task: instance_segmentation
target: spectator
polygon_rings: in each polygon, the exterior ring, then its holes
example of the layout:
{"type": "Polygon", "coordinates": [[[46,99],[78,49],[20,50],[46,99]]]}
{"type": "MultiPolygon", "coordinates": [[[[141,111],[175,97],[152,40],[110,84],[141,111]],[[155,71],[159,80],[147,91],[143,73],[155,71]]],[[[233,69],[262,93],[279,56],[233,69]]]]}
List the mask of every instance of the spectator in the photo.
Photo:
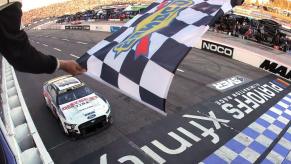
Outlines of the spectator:
{"type": "Polygon", "coordinates": [[[216,22],[213,26],[212,29],[217,32],[231,33],[233,36],[240,37],[240,36],[244,39],[256,39],[257,42],[260,43],[272,46],[272,47],[285,52],[289,52],[291,47],[290,41],[288,40],[286,35],[281,32],[280,25],[277,23],[273,23],[273,21],[269,20],[258,20],[250,19],[240,16],[227,14],[216,22]]]}
{"type": "Polygon", "coordinates": [[[261,40],[264,41],[265,40],[264,37],[265,39],[265,34],[264,25],[260,25],[259,28],[259,32],[261,40]]]}

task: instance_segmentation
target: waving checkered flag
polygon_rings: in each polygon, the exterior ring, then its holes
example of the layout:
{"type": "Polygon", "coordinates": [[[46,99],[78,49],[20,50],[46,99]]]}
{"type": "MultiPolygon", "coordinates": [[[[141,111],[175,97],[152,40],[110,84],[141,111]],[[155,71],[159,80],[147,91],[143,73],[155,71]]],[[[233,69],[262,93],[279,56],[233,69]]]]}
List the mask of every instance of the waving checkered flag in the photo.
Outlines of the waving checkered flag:
{"type": "Polygon", "coordinates": [[[237,4],[241,4],[243,0],[165,0],[163,1],[159,0],[153,3],[142,13],[138,15],[128,22],[117,32],[106,38],[91,49],[77,61],[88,70],[87,74],[93,78],[117,89],[123,93],[159,111],[165,111],[165,104],[169,88],[177,68],[179,64],[195,44],[208,29],[211,24],[226,12],[230,10],[237,4]]]}

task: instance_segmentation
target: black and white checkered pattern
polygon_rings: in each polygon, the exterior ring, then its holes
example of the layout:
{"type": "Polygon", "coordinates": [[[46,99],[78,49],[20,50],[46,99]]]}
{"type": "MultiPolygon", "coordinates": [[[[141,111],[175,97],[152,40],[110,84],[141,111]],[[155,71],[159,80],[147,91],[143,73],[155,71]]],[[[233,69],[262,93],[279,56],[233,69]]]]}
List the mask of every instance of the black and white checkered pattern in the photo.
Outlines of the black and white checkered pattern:
{"type": "MultiPolygon", "coordinates": [[[[152,4],[142,13],[138,15],[128,22],[117,32],[106,38],[91,49],[77,61],[88,70],[87,74],[95,79],[110,85],[118,89],[129,96],[155,109],[165,110],[165,101],[167,97],[168,91],[176,70],[179,64],[195,44],[208,29],[208,25],[213,23],[219,17],[232,8],[231,0],[194,0],[192,5],[182,9],[175,19],[166,27],[150,34],[150,42],[147,56],[136,57],[136,45],[126,52],[122,52],[117,55],[113,50],[113,48],[128,38],[135,30],[136,26],[157,11],[158,7],[162,4],[177,2],[180,0],[175,0],[163,1],[159,0],[152,4]]],[[[188,2],[192,0],[182,0],[188,2]]]]}
{"type": "Polygon", "coordinates": [[[284,159],[287,163],[290,161],[288,153],[291,151],[291,129],[290,125],[291,115],[291,92],[287,96],[282,99],[254,122],[247,127],[241,132],[237,134],[234,138],[229,141],[204,160],[201,164],[224,163],[242,163],[247,164],[256,163],[259,158],[266,152],[273,143],[276,143],[272,150],[268,154],[261,163],[265,164],[270,163],[283,163],[284,159]],[[282,136],[279,134],[286,128],[288,128],[287,132],[282,136]],[[277,142],[277,138],[279,141],[277,142]]]}

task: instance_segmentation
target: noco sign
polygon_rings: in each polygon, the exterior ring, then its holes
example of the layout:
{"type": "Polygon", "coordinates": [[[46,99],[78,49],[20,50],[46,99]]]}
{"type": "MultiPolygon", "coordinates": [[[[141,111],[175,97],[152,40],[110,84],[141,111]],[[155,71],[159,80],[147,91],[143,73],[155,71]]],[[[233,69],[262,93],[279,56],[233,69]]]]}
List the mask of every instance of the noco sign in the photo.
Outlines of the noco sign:
{"type": "Polygon", "coordinates": [[[230,58],[234,57],[233,56],[234,49],[230,47],[223,45],[207,41],[203,40],[202,43],[202,48],[203,50],[215,53],[219,55],[225,56],[230,58]]]}

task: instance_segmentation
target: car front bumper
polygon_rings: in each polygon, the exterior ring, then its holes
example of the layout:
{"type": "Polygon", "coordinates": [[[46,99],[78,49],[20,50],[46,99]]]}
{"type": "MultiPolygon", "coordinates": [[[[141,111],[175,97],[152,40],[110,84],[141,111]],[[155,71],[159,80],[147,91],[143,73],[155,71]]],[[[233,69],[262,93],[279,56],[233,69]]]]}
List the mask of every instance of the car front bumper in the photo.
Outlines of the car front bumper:
{"type": "Polygon", "coordinates": [[[69,135],[82,135],[90,133],[107,126],[108,125],[112,124],[112,117],[111,115],[105,116],[107,115],[102,115],[104,116],[101,116],[86,122],[81,124],[77,126],[73,129],[67,129],[69,135]]]}

